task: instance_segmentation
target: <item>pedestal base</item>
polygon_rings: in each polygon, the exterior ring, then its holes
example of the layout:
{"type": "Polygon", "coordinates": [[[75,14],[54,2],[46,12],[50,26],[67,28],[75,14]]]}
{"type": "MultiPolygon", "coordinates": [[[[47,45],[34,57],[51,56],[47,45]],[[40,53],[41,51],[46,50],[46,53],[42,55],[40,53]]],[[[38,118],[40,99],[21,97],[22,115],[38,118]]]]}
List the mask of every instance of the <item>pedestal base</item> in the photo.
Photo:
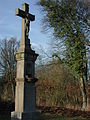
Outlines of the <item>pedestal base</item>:
{"type": "Polygon", "coordinates": [[[35,112],[21,112],[23,113],[17,112],[12,112],[11,115],[11,120],[41,120],[40,114],[41,113],[37,111],[35,112]]]}

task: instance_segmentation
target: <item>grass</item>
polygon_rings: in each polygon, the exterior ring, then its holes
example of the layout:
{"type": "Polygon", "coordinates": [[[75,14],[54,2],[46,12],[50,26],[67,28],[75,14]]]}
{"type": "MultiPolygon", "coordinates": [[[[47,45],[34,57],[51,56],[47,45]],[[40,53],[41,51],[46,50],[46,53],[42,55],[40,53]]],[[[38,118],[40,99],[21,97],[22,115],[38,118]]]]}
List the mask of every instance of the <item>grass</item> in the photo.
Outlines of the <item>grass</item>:
{"type": "Polygon", "coordinates": [[[44,120],[90,120],[90,118],[86,118],[78,117],[65,117],[58,115],[42,115],[43,119],[44,120]]]}

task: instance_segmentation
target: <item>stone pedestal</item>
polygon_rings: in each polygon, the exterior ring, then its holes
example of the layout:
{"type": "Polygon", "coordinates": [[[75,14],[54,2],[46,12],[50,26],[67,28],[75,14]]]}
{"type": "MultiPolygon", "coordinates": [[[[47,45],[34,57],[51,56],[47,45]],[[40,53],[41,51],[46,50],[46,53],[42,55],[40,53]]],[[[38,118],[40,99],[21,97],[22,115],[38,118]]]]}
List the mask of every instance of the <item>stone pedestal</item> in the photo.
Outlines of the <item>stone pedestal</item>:
{"type": "Polygon", "coordinates": [[[34,66],[35,62],[37,56],[33,50],[29,55],[27,52],[25,56],[25,52],[24,54],[24,58],[23,56],[22,58],[22,52],[20,56],[20,52],[18,53],[17,54],[17,71],[16,84],[15,99],[15,111],[11,113],[11,120],[40,120],[40,112],[36,111],[36,87],[35,83],[37,80],[38,79],[34,78],[35,72],[35,67],[34,69],[35,65],[34,66]],[[33,58],[32,56],[33,54],[33,58]],[[26,59],[25,57],[26,56],[26,59]]]}
{"type": "Polygon", "coordinates": [[[31,83],[25,82],[27,83],[20,81],[18,83],[17,81],[16,90],[15,107],[15,111],[20,112],[24,112],[22,111],[29,112],[36,112],[36,90],[35,83],[31,83]]]}
{"type": "Polygon", "coordinates": [[[11,113],[11,120],[40,120],[40,112],[36,111],[36,90],[35,83],[31,83],[27,82],[26,83],[19,81],[18,83],[17,81],[16,90],[16,96],[17,96],[15,100],[15,111],[11,113]]]}
{"type": "Polygon", "coordinates": [[[17,59],[17,70],[16,83],[15,100],[15,111],[11,113],[11,120],[40,120],[40,113],[36,111],[36,87],[35,82],[38,80],[34,77],[35,75],[35,61],[37,57],[37,55],[34,51],[30,49],[26,52],[20,52],[20,48],[18,53],[17,51],[16,57],[17,59]]]}

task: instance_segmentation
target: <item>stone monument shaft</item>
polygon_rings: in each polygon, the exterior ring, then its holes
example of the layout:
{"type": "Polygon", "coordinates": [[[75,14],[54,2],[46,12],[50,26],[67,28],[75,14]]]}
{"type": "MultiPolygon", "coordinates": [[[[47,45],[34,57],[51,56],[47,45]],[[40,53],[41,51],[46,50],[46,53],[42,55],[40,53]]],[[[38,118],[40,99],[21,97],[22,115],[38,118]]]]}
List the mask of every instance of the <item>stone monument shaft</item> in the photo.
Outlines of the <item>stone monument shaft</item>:
{"type": "Polygon", "coordinates": [[[22,32],[20,44],[20,47],[17,53],[16,54],[17,65],[16,78],[16,83],[15,100],[15,111],[11,113],[11,116],[12,120],[40,120],[39,115],[40,117],[40,113],[36,111],[36,88],[35,83],[37,80],[37,78],[35,78],[35,62],[37,58],[38,54],[36,54],[34,50],[31,49],[30,41],[29,37],[29,33],[30,21],[34,21],[35,20],[35,16],[29,13],[29,5],[25,3],[22,6],[22,10],[18,8],[17,10],[16,8],[16,15],[22,17],[22,32]]]}

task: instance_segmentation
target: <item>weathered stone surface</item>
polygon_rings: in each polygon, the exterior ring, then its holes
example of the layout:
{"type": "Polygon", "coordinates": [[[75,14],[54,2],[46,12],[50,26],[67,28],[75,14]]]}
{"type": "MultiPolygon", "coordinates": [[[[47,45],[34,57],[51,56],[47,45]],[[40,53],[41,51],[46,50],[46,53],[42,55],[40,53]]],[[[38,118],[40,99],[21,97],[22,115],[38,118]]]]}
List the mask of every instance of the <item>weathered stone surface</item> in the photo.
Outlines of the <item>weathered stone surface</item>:
{"type": "Polygon", "coordinates": [[[22,78],[21,81],[19,78],[18,81],[16,83],[16,87],[15,100],[15,111],[19,112],[23,112],[24,108],[24,78],[22,82],[22,78]]]}

